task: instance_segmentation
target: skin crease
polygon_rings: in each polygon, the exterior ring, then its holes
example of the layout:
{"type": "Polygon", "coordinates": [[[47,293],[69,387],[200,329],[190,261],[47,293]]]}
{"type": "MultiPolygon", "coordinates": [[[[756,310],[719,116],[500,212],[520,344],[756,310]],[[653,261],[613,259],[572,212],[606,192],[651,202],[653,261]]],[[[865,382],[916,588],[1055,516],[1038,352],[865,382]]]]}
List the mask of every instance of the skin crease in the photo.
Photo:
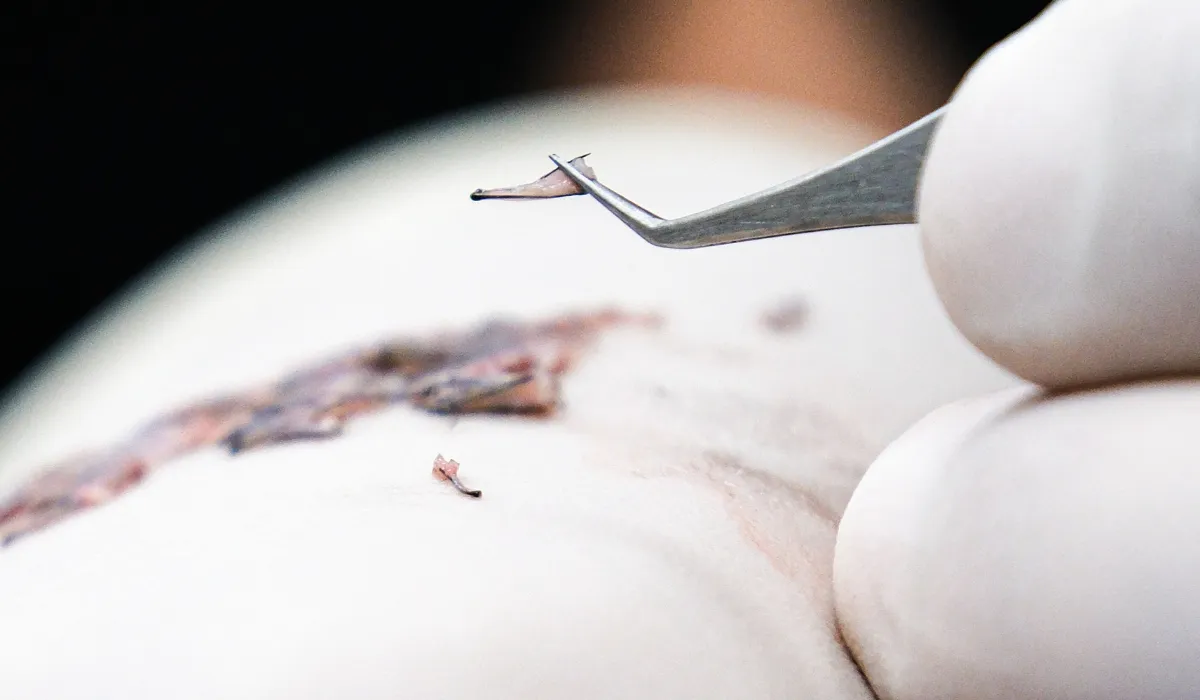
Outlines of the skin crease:
{"type": "Polygon", "coordinates": [[[922,238],[929,274],[948,313],[966,337],[996,362],[1028,380],[1057,388],[1200,370],[1200,206],[1200,51],[1200,4],[1186,0],[1067,0],[1054,4],[1040,18],[986,55],[960,85],[929,153],[919,197],[922,238]]]}
{"type": "Polygon", "coordinates": [[[1200,157],[1200,7],[1193,3],[1066,0],[985,56],[960,88],[930,153],[921,195],[922,242],[927,265],[942,302],[961,332],[997,363],[1054,391],[1026,387],[949,405],[931,414],[894,443],[870,466],[843,514],[835,550],[834,585],[837,614],[844,637],[878,696],[890,700],[1010,699],[1175,700],[1200,696],[1200,600],[1194,591],[1200,568],[1196,426],[1200,421],[1200,157]],[[1167,373],[1174,379],[1128,381],[1167,373]]]}

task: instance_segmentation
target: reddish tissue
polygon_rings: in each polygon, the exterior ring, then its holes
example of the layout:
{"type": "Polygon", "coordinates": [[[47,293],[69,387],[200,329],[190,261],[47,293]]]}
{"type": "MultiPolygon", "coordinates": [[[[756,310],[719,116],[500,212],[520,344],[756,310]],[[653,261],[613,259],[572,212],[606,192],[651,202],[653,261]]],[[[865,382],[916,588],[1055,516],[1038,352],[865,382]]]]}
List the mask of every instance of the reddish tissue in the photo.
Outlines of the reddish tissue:
{"type": "MultiPolygon", "coordinates": [[[[622,324],[658,326],[657,317],[608,310],[566,315],[539,322],[493,321],[468,331],[443,334],[427,339],[402,338],[345,353],[287,375],[272,385],[204,401],[163,415],[111,449],[81,455],[45,470],[0,506],[0,546],[116,497],[171,460],[201,449],[221,444],[233,454],[287,441],[325,439],[341,435],[344,423],[357,416],[402,403],[437,414],[513,413],[532,416],[551,416],[559,405],[559,379],[603,330],[622,324]]],[[[453,481],[458,463],[442,460],[453,472],[446,476],[453,481]]]]}
{"type": "MultiPolygon", "coordinates": [[[[495,199],[523,199],[552,198],[585,194],[584,190],[558,167],[536,180],[526,184],[510,187],[487,189],[477,189],[471,195],[472,200],[495,199]]],[[[568,162],[591,180],[596,180],[595,172],[584,162],[585,154],[568,162]]]]}

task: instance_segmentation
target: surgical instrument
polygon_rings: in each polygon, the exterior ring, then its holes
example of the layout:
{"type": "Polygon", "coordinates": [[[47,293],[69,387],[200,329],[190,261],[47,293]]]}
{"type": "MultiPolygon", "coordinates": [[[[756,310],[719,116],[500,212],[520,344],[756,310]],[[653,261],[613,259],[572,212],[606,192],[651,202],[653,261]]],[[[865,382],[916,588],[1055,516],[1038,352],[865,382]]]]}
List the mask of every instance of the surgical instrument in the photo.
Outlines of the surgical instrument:
{"type": "Polygon", "coordinates": [[[926,151],[946,106],[925,117],[829,167],[748,196],[690,215],[673,219],[659,217],[596,180],[571,163],[553,154],[549,157],[563,173],[649,243],[666,248],[694,248],[838,228],[916,223],[917,186],[926,151]]]}

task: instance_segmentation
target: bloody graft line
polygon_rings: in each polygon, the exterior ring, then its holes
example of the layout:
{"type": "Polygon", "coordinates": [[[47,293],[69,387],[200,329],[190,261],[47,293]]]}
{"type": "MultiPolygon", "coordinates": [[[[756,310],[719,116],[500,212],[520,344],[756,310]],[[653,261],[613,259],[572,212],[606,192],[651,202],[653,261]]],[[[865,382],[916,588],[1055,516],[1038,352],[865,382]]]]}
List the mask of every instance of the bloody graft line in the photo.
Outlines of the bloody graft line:
{"type": "MultiPolygon", "coordinates": [[[[400,403],[443,415],[511,413],[534,417],[550,417],[559,406],[559,379],[603,331],[618,325],[660,326],[658,316],[607,310],[564,315],[537,322],[496,320],[471,330],[438,335],[427,339],[402,338],[351,351],[290,374],[270,385],[199,402],[151,421],[125,441],[107,449],[82,454],[46,469],[0,506],[0,548],[86,509],[111,501],[175,458],[219,444],[234,454],[288,441],[328,439],[341,435],[347,420],[400,403]]],[[[480,492],[467,489],[457,480],[457,462],[442,460],[443,475],[465,494],[478,497],[480,492]]]]}

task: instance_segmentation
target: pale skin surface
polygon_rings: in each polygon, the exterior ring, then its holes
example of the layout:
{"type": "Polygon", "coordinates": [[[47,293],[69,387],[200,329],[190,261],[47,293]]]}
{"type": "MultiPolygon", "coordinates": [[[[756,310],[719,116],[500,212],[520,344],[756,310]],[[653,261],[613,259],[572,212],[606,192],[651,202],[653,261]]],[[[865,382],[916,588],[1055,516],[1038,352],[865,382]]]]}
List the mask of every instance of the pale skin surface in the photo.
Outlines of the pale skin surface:
{"type": "Polygon", "coordinates": [[[485,417],[451,421],[398,408],[351,424],[337,442],[286,445],[232,458],[215,449],[185,460],[117,501],[0,551],[1,685],[15,697],[444,698],[871,698],[835,630],[830,583],[836,520],[866,464],[913,421],[947,401],[1013,384],[958,337],[939,309],[924,272],[913,226],[803,237],[684,253],[649,247],[581,197],[527,204],[468,200],[474,188],[544,172],[546,150],[595,154],[590,161],[614,186],[649,194],[663,213],[698,209],[768,185],[853,151],[865,136],[783,109],[687,94],[654,98],[613,95],[588,104],[553,102],[384,149],[250,214],[122,306],[36,383],[8,415],[0,441],[1,480],[11,485],[26,468],[116,436],[182,401],[265,379],[355,342],[457,326],[502,313],[532,315],[611,304],[664,314],[665,329],[616,331],[564,379],[565,412],[547,424],[485,417]],[[799,294],[809,303],[804,329],[784,335],[763,327],[761,315],[799,294]],[[484,497],[470,500],[429,473],[438,453],[461,463],[459,476],[484,497]]]}

